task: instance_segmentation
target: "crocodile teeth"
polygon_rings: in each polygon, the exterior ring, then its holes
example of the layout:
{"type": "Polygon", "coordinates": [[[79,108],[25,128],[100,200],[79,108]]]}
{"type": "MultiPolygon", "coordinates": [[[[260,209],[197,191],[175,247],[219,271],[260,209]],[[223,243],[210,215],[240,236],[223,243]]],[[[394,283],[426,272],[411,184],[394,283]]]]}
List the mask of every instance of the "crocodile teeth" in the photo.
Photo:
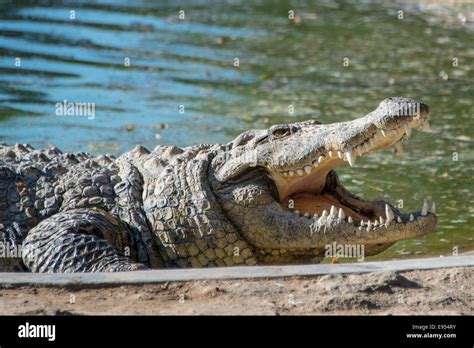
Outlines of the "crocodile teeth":
{"type": "Polygon", "coordinates": [[[374,226],[378,226],[379,224],[377,220],[374,220],[374,226]]]}
{"type": "Polygon", "coordinates": [[[426,200],[424,200],[424,202],[421,213],[422,216],[426,216],[428,211],[428,204],[426,200]]]}
{"type": "Polygon", "coordinates": [[[305,217],[309,217],[309,213],[305,212],[304,215],[305,217]]]}
{"type": "Polygon", "coordinates": [[[364,220],[362,220],[361,219],[360,226],[364,226],[364,220]]]}
{"type": "Polygon", "coordinates": [[[355,162],[355,158],[357,157],[353,156],[352,151],[346,151],[346,153],[345,154],[348,162],[351,167],[354,166],[355,162]]]}
{"type": "Polygon", "coordinates": [[[286,177],[287,176],[289,175],[288,172],[283,172],[282,175],[286,177]]]}
{"type": "Polygon", "coordinates": [[[385,223],[383,222],[385,222],[383,217],[381,215],[379,218],[379,221],[381,225],[385,223]]]}
{"type": "Polygon", "coordinates": [[[384,130],[380,130],[381,134],[386,138],[387,136],[384,130]]]}
{"type": "Polygon", "coordinates": [[[402,223],[402,220],[400,216],[397,216],[397,221],[398,223],[402,223]]]}
{"type": "Polygon", "coordinates": [[[344,212],[342,208],[340,208],[338,213],[338,217],[341,221],[342,220],[346,217],[345,216],[344,212]]]}
{"type": "Polygon", "coordinates": [[[414,217],[413,214],[410,214],[409,220],[410,222],[414,221],[414,217]]]}
{"type": "Polygon", "coordinates": [[[395,142],[394,146],[396,150],[396,153],[398,157],[403,158],[403,153],[404,155],[403,149],[403,145],[401,141],[400,141],[396,143],[395,142]]]}
{"type": "Polygon", "coordinates": [[[302,169],[298,169],[297,172],[297,173],[299,176],[303,176],[304,175],[304,171],[302,169]]]}
{"type": "Polygon", "coordinates": [[[347,220],[349,224],[350,222],[352,225],[353,221],[353,220],[351,216],[349,216],[347,220]]]}
{"type": "Polygon", "coordinates": [[[288,172],[289,176],[294,176],[295,174],[295,172],[294,171],[290,171],[288,172]]]}
{"type": "Polygon", "coordinates": [[[357,146],[356,150],[360,158],[361,156],[362,158],[362,145],[358,145],[360,146],[357,146]]]}
{"type": "Polygon", "coordinates": [[[433,202],[431,207],[428,211],[434,214],[436,213],[436,207],[434,202],[433,202]]]}
{"type": "Polygon", "coordinates": [[[339,158],[343,158],[343,155],[341,151],[337,151],[337,154],[339,158]]]}
{"type": "Polygon", "coordinates": [[[411,127],[406,123],[404,123],[403,126],[405,133],[408,136],[406,137],[410,137],[412,133],[411,127]]]}
{"type": "Polygon", "coordinates": [[[329,151],[328,154],[329,157],[333,157],[333,155],[332,151],[329,151]]]}
{"type": "Polygon", "coordinates": [[[319,216],[316,212],[313,216],[314,219],[317,219],[319,216]]]}
{"type": "Polygon", "coordinates": [[[299,210],[294,210],[294,212],[296,215],[300,215],[300,214],[299,210]]]}
{"type": "Polygon", "coordinates": [[[307,174],[310,174],[312,170],[312,167],[310,166],[306,166],[305,165],[304,170],[307,174]]]}
{"type": "Polygon", "coordinates": [[[318,162],[321,163],[324,161],[325,157],[326,156],[321,155],[320,157],[319,155],[318,162]]]}
{"type": "Polygon", "coordinates": [[[326,217],[328,214],[326,210],[323,210],[321,217],[326,217]]]}
{"type": "Polygon", "coordinates": [[[370,220],[369,219],[367,223],[367,227],[369,230],[372,226],[372,224],[370,220]]]}
{"type": "Polygon", "coordinates": [[[370,148],[367,142],[363,144],[365,152],[367,153],[370,152],[370,148]]]}
{"type": "Polygon", "coordinates": [[[333,205],[332,204],[329,215],[336,215],[337,211],[336,212],[336,207],[333,205]]]}
{"type": "Polygon", "coordinates": [[[385,207],[386,218],[388,222],[392,221],[394,218],[395,217],[393,212],[391,208],[386,204],[385,207]]]}

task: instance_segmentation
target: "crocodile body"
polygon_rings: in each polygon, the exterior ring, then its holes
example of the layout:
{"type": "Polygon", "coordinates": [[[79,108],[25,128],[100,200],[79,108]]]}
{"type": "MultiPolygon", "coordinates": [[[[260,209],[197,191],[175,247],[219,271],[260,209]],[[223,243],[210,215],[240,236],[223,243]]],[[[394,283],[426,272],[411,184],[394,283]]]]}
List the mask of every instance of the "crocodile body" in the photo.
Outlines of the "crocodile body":
{"type": "Polygon", "coordinates": [[[124,271],[151,268],[173,268],[320,262],[327,243],[364,243],[368,255],[380,252],[398,240],[420,236],[432,231],[436,222],[434,208],[423,207],[422,212],[402,213],[386,202],[366,202],[346,191],[339,182],[333,167],[347,163],[352,165],[356,158],[374,150],[394,145],[399,149],[399,142],[412,128],[427,124],[428,112],[426,105],[407,98],[390,98],[381,103],[376,110],[362,118],[348,122],[325,125],[312,121],[276,126],[266,130],[252,130],[245,132],[228,144],[202,145],[188,147],[158,146],[151,152],[140,145],[116,158],[109,155],[94,157],[84,153],[73,154],[63,153],[58,149],[36,150],[28,145],[0,146],[0,240],[3,256],[0,260],[0,271],[67,272],[124,271]],[[416,103],[418,112],[406,111],[406,106],[416,103]],[[12,250],[17,250],[17,257],[7,257],[12,250]]]}

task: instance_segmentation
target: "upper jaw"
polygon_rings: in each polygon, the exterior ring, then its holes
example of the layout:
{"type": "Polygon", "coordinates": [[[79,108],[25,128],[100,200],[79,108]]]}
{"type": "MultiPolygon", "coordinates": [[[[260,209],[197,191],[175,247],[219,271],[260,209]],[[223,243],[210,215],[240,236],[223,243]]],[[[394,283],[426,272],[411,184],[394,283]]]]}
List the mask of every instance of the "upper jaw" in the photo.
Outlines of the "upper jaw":
{"type": "Polygon", "coordinates": [[[370,152],[394,146],[397,155],[403,156],[402,138],[411,136],[413,128],[429,129],[427,107],[417,114],[398,117],[381,119],[370,114],[360,119],[348,122],[329,125],[335,129],[339,128],[352,130],[348,136],[337,139],[332,139],[328,137],[324,144],[301,160],[296,162],[276,167],[269,168],[269,173],[279,191],[281,200],[297,192],[308,192],[317,193],[321,191],[325,184],[325,178],[328,172],[337,166],[347,163],[352,167],[356,162],[357,158],[364,156],[370,152]]]}

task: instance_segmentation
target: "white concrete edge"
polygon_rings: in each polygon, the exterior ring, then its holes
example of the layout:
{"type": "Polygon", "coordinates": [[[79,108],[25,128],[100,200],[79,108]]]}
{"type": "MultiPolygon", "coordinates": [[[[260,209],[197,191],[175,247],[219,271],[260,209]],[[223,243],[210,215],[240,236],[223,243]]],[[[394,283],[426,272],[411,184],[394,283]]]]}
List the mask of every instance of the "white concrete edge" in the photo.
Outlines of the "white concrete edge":
{"type": "Polygon", "coordinates": [[[0,273],[0,287],[31,285],[56,286],[116,285],[135,284],[148,284],[178,281],[238,279],[253,278],[267,278],[332,274],[363,273],[372,272],[422,270],[453,267],[474,266],[474,256],[450,256],[446,257],[372,262],[344,264],[289,265],[285,266],[260,266],[209,268],[165,269],[129,272],[105,273],[56,273],[48,274],[26,273],[0,273]]]}

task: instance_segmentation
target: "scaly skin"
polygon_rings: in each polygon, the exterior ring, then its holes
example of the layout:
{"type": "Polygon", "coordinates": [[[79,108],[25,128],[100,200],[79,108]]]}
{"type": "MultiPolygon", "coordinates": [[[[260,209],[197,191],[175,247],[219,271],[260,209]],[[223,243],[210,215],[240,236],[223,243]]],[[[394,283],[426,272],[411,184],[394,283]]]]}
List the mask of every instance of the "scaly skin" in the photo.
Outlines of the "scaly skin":
{"type": "Polygon", "coordinates": [[[171,146],[158,146],[151,152],[139,146],[117,158],[107,156],[92,157],[85,153],[63,154],[58,149],[34,150],[30,145],[0,146],[0,240],[3,246],[21,248],[22,258],[0,258],[0,271],[69,272],[120,271],[166,267],[197,267],[320,262],[326,244],[364,244],[367,255],[378,253],[397,241],[424,235],[432,231],[437,223],[433,208],[405,215],[384,201],[366,202],[346,191],[339,182],[333,167],[351,162],[369,152],[394,145],[400,150],[400,139],[414,127],[427,125],[428,106],[408,98],[390,98],[382,102],[376,110],[364,117],[350,122],[322,125],[314,121],[272,127],[268,130],[249,130],[226,145],[200,145],[181,149],[171,146]],[[416,112],[406,107],[417,105],[416,112]]]}

